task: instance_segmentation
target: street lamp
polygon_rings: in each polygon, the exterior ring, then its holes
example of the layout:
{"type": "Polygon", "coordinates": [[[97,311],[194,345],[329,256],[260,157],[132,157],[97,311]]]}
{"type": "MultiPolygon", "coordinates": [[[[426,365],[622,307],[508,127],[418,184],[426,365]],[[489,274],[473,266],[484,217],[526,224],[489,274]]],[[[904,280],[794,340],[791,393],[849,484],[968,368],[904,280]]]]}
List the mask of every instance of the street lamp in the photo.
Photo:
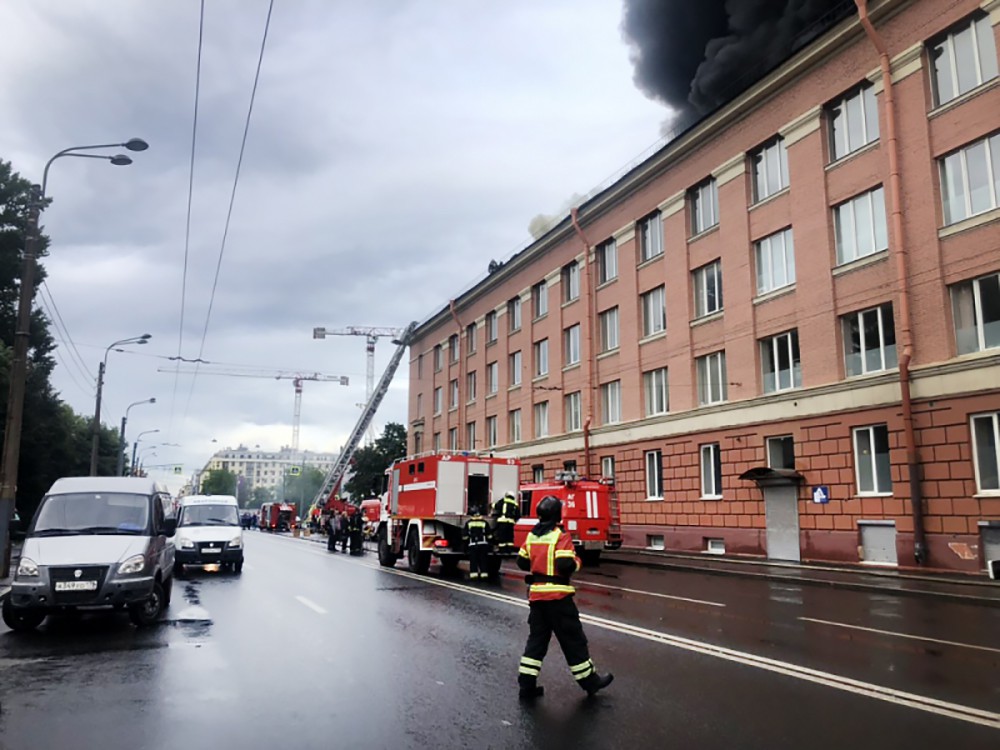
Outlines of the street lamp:
{"type": "Polygon", "coordinates": [[[116,476],[124,476],[124,471],[125,432],[129,412],[132,407],[144,404],[156,404],[156,397],[151,398],[133,403],[128,406],[122,418],[120,433],[118,456],[116,476]]]}
{"type": "Polygon", "coordinates": [[[135,476],[136,458],[136,453],[138,445],[141,440],[143,435],[157,433],[161,430],[157,429],[151,429],[153,430],[142,431],[137,437],[133,444],[133,448],[130,466],[130,475],[135,476]]]}
{"type": "Polygon", "coordinates": [[[139,455],[139,470],[141,473],[144,460],[145,456],[149,456],[151,458],[156,457],[157,453],[155,452],[155,448],[159,447],[159,444],[154,444],[144,447],[139,455]],[[150,454],[149,451],[153,451],[150,454]]]}
{"type": "Polygon", "coordinates": [[[57,159],[67,156],[105,159],[117,165],[130,164],[116,157],[76,153],[80,151],[122,147],[131,151],[141,151],[148,148],[148,142],[138,138],[133,138],[123,143],[104,144],[72,147],[58,152],[47,161],[44,168],[41,188],[32,185],[27,206],[27,216],[19,291],[18,312],[14,338],[13,354],[10,367],[9,391],[4,433],[2,460],[0,464],[0,546],[2,553],[0,560],[0,576],[8,573],[10,552],[9,528],[15,506],[23,415],[30,323],[35,286],[37,244],[40,213],[45,204],[48,173],[51,164],[57,159]]]}
{"type": "Polygon", "coordinates": [[[134,344],[143,346],[151,338],[151,334],[146,333],[139,336],[131,337],[114,342],[106,348],[103,359],[99,366],[95,406],[95,412],[92,435],[92,444],[90,462],[90,476],[97,476],[97,470],[99,443],[101,405],[104,376],[106,370],[107,360],[111,350],[122,351],[116,347],[134,344]]]}

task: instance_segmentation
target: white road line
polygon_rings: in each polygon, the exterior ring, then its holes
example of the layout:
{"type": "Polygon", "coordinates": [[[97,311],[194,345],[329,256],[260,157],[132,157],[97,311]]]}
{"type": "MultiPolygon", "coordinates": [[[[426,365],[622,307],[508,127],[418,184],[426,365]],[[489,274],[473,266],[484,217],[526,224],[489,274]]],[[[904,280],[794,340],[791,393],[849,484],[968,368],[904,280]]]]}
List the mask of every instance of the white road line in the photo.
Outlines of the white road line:
{"type": "Polygon", "coordinates": [[[831,626],[851,629],[896,637],[915,640],[984,651],[994,653],[1000,653],[1000,649],[977,645],[908,634],[825,620],[799,616],[798,620],[831,626]]]}
{"type": "Polygon", "coordinates": [[[716,607],[726,607],[727,605],[722,603],[654,592],[604,584],[582,579],[576,579],[573,583],[577,588],[584,587],[597,587],[647,596],[674,600],[716,607]]]}
{"type": "Polygon", "coordinates": [[[305,597],[301,596],[295,596],[295,599],[308,608],[314,611],[319,614],[326,614],[327,612],[324,608],[316,604],[310,600],[305,597]]]}

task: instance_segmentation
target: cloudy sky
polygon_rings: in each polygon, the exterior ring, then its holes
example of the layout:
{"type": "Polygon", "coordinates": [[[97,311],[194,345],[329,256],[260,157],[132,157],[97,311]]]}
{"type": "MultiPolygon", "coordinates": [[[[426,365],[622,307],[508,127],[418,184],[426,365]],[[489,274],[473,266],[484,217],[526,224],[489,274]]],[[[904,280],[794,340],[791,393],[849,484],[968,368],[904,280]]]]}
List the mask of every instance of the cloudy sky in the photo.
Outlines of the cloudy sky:
{"type": "MultiPolygon", "coordinates": [[[[55,386],[78,413],[93,413],[94,373],[106,347],[115,340],[149,332],[150,344],[109,356],[103,420],[114,425],[130,403],[155,396],[158,403],[132,408],[127,435],[159,428],[140,444],[177,443],[147,451],[146,463],[181,464],[187,476],[220,447],[244,444],[273,450],[290,443],[294,388],[290,381],[160,373],[174,355],[273,370],[349,375],[352,384],[305,383],[300,447],[335,451],[349,434],[364,398],[365,349],[363,338],[311,339],[313,326],[400,326],[423,319],[480,278],[492,258],[503,260],[527,244],[532,216],[559,211],[573,193],[586,193],[656,142],[667,111],[635,89],[628,48],[620,32],[622,5],[614,0],[508,0],[502,3],[461,0],[276,0],[213,310],[202,350],[202,338],[266,13],[268,0],[207,0],[183,334],[181,338],[181,300],[199,11],[198,0],[5,0],[0,6],[0,112],[0,156],[38,183],[47,157],[68,146],[116,142],[139,135],[152,145],[127,168],[87,159],[61,159],[51,168],[43,224],[52,241],[47,287],[77,351],[72,351],[61,325],[55,386]]],[[[402,367],[377,420],[406,422],[406,378],[402,367]]],[[[377,348],[376,373],[381,375],[393,348],[384,338],[377,348]]]]}

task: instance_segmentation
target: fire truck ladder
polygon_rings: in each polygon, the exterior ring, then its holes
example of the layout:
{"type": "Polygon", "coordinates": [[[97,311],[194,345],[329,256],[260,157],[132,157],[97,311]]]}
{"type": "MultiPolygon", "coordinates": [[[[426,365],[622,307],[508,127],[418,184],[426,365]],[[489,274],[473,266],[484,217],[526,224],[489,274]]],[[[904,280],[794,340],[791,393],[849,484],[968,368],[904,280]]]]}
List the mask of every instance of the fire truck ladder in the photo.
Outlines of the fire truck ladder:
{"type": "Polygon", "coordinates": [[[322,505],[337,488],[345,475],[352,459],[381,402],[386,394],[417,326],[417,321],[409,324],[398,339],[394,340],[397,348],[386,369],[366,404],[358,421],[340,453],[337,460],[326,476],[322,485],[314,500],[312,505],[322,505]]]}

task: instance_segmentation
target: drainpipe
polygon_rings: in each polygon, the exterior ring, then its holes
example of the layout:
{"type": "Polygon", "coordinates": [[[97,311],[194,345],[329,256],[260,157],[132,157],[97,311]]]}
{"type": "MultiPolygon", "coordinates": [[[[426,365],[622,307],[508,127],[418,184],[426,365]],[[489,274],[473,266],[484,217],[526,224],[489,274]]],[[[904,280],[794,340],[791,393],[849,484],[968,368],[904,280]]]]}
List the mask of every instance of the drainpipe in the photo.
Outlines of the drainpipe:
{"type": "Polygon", "coordinates": [[[587,336],[589,357],[589,385],[587,389],[588,399],[585,421],[583,427],[585,477],[592,477],[590,447],[590,428],[592,421],[594,398],[594,391],[596,387],[597,377],[596,368],[597,364],[594,345],[593,300],[590,263],[591,247],[578,221],[578,207],[573,207],[570,214],[572,225],[584,248],[584,262],[586,297],[587,336]]]}
{"type": "MultiPolygon", "coordinates": [[[[462,451],[462,447],[464,440],[465,418],[465,406],[462,399],[463,388],[464,386],[463,371],[464,357],[462,351],[462,340],[463,330],[456,311],[455,300],[453,299],[449,301],[449,307],[451,315],[455,323],[458,337],[458,369],[459,397],[457,406],[459,423],[457,428],[458,430],[458,449],[462,451]]],[[[468,450],[475,450],[475,446],[468,446],[468,450]]]]}
{"type": "Polygon", "coordinates": [[[873,26],[868,15],[867,0],[855,0],[861,24],[879,56],[885,98],[886,146],[889,164],[889,198],[891,215],[892,235],[895,239],[893,250],[896,263],[896,275],[899,292],[899,332],[902,345],[902,353],[899,359],[899,377],[904,428],[904,437],[914,531],[914,554],[916,562],[921,565],[927,562],[927,550],[923,516],[923,502],[920,481],[920,468],[913,419],[910,386],[910,366],[913,350],[906,246],[903,230],[898,142],[894,94],[889,54],[884,42],[873,26]]]}

